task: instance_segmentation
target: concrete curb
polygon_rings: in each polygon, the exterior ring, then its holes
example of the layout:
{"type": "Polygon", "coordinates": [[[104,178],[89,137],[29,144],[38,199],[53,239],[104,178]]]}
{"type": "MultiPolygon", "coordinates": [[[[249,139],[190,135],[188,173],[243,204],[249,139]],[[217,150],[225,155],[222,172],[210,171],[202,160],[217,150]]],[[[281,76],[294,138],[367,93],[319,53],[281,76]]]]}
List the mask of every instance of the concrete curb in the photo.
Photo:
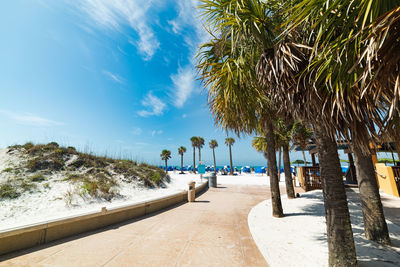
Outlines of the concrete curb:
{"type": "MultiPolygon", "coordinates": [[[[180,192],[142,202],[136,203],[132,205],[124,205],[112,208],[108,210],[104,208],[98,212],[92,212],[86,213],[76,216],[66,217],[55,220],[48,221],[16,228],[11,228],[0,231],[0,255],[48,243],[60,239],[82,233],[98,229],[107,226],[146,215],[180,203],[187,202],[187,189],[180,192]]],[[[206,189],[208,184],[207,182],[204,182],[196,188],[196,195],[206,189]]]]}

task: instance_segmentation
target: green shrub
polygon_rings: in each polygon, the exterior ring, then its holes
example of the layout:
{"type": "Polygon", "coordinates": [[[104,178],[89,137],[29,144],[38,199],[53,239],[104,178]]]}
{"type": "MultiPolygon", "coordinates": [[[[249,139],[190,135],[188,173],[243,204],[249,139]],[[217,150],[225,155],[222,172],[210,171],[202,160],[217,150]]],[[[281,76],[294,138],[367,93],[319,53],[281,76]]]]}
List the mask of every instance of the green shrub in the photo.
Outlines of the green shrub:
{"type": "Polygon", "coordinates": [[[16,188],[9,184],[4,184],[0,185],[0,200],[5,199],[13,199],[17,198],[21,195],[17,190],[16,188]]]}
{"type": "Polygon", "coordinates": [[[34,147],[34,144],[32,142],[28,142],[26,143],[22,146],[22,147],[26,149],[27,150],[28,150],[34,147]]]}
{"type": "Polygon", "coordinates": [[[46,180],[44,176],[40,173],[38,174],[36,174],[30,177],[30,180],[33,182],[41,182],[45,180],[46,180]]]}
{"type": "Polygon", "coordinates": [[[36,184],[29,182],[31,181],[26,180],[22,180],[21,184],[20,185],[21,190],[22,188],[22,192],[27,192],[25,191],[33,192],[33,190],[37,188],[36,184]]]}
{"type": "Polygon", "coordinates": [[[60,145],[56,142],[51,142],[47,144],[47,148],[48,147],[58,148],[59,146],[60,145]]]}
{"type": "Polygon", "coordinates": [[[10,167],[6,168],[2,171],[5,172],[11,172],[13,169],[10,167]]]}
{"type": "Polygon", "coordinates": [[[157,184],[159,184],[161,182],[162,178],[161,174],[157,172],[154,172],[151,177],[150,179],[157,184]]]}

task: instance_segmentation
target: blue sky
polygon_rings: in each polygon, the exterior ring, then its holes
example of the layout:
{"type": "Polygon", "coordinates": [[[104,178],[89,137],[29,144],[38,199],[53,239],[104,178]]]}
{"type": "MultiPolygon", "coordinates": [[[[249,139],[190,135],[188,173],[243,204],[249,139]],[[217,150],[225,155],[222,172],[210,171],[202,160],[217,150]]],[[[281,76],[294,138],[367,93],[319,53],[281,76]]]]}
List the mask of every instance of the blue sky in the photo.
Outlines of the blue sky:
{"type": "MultiPolygon", "coordinates": [[[[57,141],[61,144],[75,146],[83,150],[114,156],[129,157],[154,164],[160,164],[159,154],[162,149],[172,150],[171,164],[180,163],[176,148],[182,145],[188,148],[185,164],[192,162],[189,137],[196,135],[204,137],[207,143],[211,139],[217,139],[219,146],[216,151],[218,165],[225,165],[229,162],[228,150],[224,144],[227,133],[215,128],[207,106],[206,94],[197,80],[193,58],[199,43],[208,39],[196,10],[197,0],[15,0],[2,2],[0,10],[0,76],[0,147],[28,141],[39,142],[57,141]]],[[[236,138],[237,142],[233,147],[234,165],[264,165],[265,161],[262,155],[254,151],[251,146],[251,137],[236,138]]],[[[207,144],[201,155],[211,165],[212,155],[207,144]]],[[[301,158],[301,153],[292,153],[292,159],[301,158]]]]}

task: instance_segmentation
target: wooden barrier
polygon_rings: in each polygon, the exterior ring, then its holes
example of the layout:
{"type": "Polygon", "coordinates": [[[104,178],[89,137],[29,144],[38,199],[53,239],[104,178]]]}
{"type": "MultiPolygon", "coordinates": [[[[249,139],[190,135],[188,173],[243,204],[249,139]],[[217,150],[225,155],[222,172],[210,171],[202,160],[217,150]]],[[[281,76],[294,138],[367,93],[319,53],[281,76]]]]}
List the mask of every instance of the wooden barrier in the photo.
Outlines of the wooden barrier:
{"type": "MultiPolygon", "coordinates": [[[[114,224],[146,215],[183,202],[187,202],[187,190],[170,195],[130,205],[126,205],[108,209],[103,208],[100,212],[85,213],[78,216],[67,217],[51,221],[0,231],[0,255],[15,251],[29,248],[63,238],[90,231],[98,229],[114,224]]],[[[208,183],[204,182],[200,186],[196,187],[196,195],[206,189],[208,183]]]]}
{"type": "Polygon", "coordinates": [[[297,167],[297,173],[299,182],[301,187],[306,191],[308,191],[316,189],[322,189],[322,187],[319,167],[304,166],[302,167],[297,167]]]}

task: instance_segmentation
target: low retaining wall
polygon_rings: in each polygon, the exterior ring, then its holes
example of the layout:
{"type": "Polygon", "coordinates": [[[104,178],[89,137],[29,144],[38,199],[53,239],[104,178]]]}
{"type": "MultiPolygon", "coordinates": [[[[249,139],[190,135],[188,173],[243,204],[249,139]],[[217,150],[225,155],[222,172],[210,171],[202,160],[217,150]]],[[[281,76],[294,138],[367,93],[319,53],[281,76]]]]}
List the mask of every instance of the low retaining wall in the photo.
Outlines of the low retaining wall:
{"type": "MultiPolygon", "coordinates": [[[[104,208],[99,212],[85,213],[79,216],[67,217],[60,219],[22,227],[13,229],[7,229],[0,232],[0,255],[19,250],[24,249],[43,244],[59,239],[94,230],[131,219],[140,217],[163,209],[170,206],[187,201],[187,190],[171,195],[162,197],[155,199],[130,205],[121,206],[114,208],[108,210],[104,208]]],[[[200,193],[208,187],[206,181],[196,188],[196,194],[200,193]]]]}

